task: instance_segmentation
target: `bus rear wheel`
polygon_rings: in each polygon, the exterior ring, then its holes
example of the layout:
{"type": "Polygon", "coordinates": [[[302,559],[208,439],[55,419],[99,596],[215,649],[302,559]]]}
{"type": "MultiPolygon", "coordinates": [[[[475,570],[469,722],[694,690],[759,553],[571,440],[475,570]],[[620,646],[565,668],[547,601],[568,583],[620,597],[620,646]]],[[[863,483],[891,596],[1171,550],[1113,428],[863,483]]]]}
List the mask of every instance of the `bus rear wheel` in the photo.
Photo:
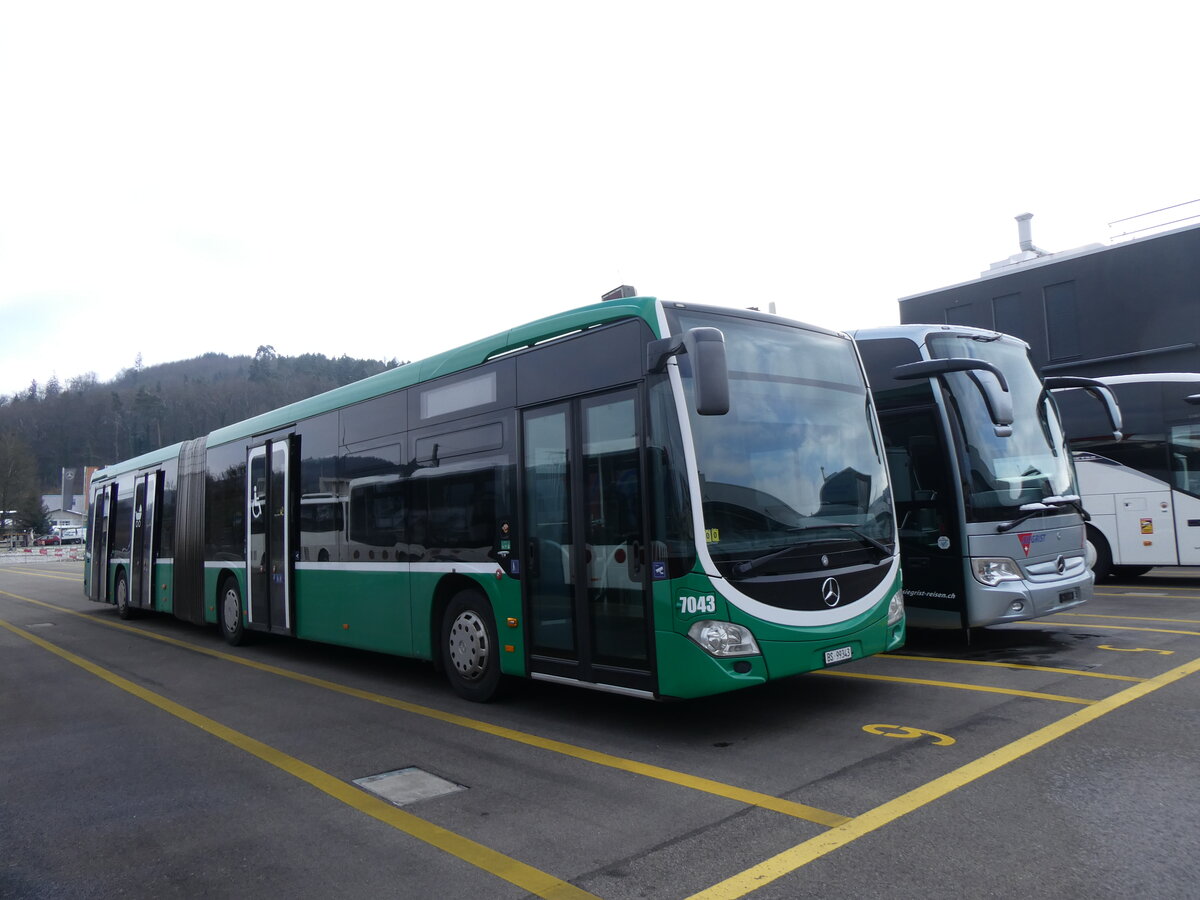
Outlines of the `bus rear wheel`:
{"type": "Polygon", "coordinates": [[[119,618],[126,620],[132,618],[133,612],[130,603],[127,577],[123,571],[119,571],[116,577],[116,582],[114,588],[114,598],[119,618]]]}
{"type": "Polygon", "coordinates": [[[243,611],[241,594],[236,579],[228,576],[222,583],[219,595],[218,621],[221,633],[226,642],[234,647],[244,642],[246,634],[243,621],[243,611]]]}
{"type": "Polygon", "coordinates": [[[486,598],[475,590],[461,590],[451,599],[442,617],[441,642],[444,669],[451,686],[455,692],[466,699],[477,702],[487,702],[497,695],[501,681],[498,638],[491,608],[486,598]]]}

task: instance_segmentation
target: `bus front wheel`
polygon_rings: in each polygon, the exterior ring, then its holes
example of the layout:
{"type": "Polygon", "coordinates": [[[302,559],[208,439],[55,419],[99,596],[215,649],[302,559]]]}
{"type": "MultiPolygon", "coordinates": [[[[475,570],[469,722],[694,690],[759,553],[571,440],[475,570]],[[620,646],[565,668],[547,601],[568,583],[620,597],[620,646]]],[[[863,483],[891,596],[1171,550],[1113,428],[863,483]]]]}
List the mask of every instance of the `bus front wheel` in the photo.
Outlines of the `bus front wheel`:
{"type": "Polygon", "coordinates": [[[1097,530],[1089,527],[1086,532],[1086,543],[1085,548],[1088,563],[1093,572],[1096,584],[1106,580],[1112,573],[1113,567],[1111,553],[1107,541],[1097,530]]]}
{"type": "Polygon", "coordinates": [[[491,608],[486,598],[473,589],[458,592],[450,601],[442,617],[441,642],[444,669],[451,686],[455,692],[466,699],[478,702],[487,702],[497,694],[501,680],[498,638],[491,608]]]}
{"type": "Polygon", "coordinates": [[[218,613],[218,620],[221,633],[226,642],[234,647],[243,643],[246,634],[243,621],[243,611],[241,594],[236,580],[232,577],[227,577],[222,584],[219,596],[220,601],[218,613]]]}

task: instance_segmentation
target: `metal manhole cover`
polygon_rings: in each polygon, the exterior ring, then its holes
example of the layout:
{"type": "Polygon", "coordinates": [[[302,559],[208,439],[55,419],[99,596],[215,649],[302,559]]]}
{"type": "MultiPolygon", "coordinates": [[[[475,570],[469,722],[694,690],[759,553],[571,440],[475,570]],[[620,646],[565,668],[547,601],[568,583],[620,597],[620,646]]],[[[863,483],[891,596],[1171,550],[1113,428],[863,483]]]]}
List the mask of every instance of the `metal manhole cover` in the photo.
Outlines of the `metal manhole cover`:
{"type": "Polygon", "coordinates": [[[466,790],[465,786],[457,784],[415,767],[408,767],[402,769],[354,780],[355,784],[379,796],[395,805],[400,806],[458,791],[466,790]]]}

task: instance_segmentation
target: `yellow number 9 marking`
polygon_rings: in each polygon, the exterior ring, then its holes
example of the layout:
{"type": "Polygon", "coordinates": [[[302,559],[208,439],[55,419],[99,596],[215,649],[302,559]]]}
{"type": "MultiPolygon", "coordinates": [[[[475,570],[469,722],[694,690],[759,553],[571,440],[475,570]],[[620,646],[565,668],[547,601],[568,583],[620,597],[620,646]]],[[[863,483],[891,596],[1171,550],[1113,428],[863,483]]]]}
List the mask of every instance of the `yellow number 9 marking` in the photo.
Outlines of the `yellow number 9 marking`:
{"type": "Polygon", "coordinates": [[[957,742],[947,735],[932,731],[906,726],[883,724],[872,724],[863,726],[863,730],[869,733],[881,736],[910,739],[926,736],[932,738],[932,744],[936,746],[950,746],[957,742]]]}
{"type": "Polygon", "coordinates": [[[1163,655],[1172,655],[1174,651],[1138,647],[1132,648],[1120,648],[1108,645],[1098,645],[1099,649],[1121,652],[1148,652],[1163,655]]]}

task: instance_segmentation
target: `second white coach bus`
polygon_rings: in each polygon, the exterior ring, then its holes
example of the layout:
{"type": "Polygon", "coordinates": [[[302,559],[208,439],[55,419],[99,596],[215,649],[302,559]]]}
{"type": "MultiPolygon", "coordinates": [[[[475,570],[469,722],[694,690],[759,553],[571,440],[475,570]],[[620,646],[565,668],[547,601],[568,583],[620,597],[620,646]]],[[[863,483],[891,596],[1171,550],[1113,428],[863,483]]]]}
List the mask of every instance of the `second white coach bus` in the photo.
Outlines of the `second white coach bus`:
{"type": "Polygon", "coordinates": [[[1092,515],[1087,527],[1089,550],[1097,580],[1113,575],[1128,577],[1142,574],[1156,566],[1200,566],[1200,373],[1151,373],[1097,378],[1116,395],[1124,421],[1125,439],[1116,442],[1107,431],[1104,417],[1076,390],[1056,394],[1073,451],[1084,508],[1092,515]]]}

